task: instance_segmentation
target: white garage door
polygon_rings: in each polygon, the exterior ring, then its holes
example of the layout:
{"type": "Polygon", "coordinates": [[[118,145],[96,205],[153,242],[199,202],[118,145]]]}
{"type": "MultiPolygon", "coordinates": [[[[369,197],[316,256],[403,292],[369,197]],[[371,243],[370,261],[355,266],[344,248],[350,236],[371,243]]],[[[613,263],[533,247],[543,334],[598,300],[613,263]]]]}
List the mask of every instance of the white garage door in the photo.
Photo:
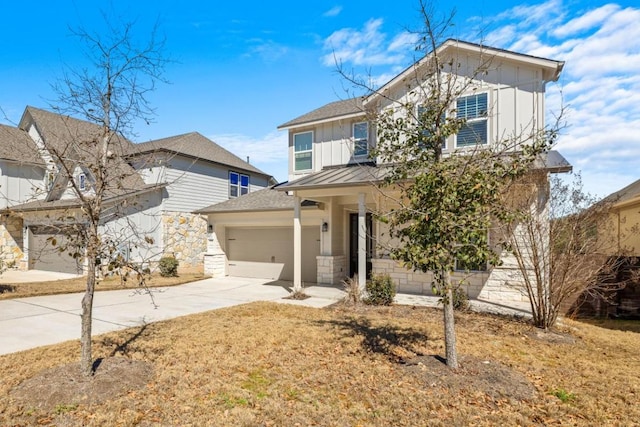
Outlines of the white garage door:
{"type": "Polygon", "coordinates": [[[75,274],[81,274],[81,268],[73,257],[69,255],[68,251],[59,251],[67,246],[66,240],[60,230],[53,227],[41,226],[29,226],[29,269],[61,272],[75,274]],[[51,244],[54,240],[56,245],[51,244]]]}
{"type": "MultiPolygon", "coordinates": [[[[226,251],[229,262],[229,276],[264,278],[276,280],[293,280],[293,227],[273,227],[269,228],[226,228],[226,251]]],[[[314,284],[317,280],[317,262],[316,258],[320,253],[320,232],[319,227],[302,227],[302,281],[314,284]]]]}

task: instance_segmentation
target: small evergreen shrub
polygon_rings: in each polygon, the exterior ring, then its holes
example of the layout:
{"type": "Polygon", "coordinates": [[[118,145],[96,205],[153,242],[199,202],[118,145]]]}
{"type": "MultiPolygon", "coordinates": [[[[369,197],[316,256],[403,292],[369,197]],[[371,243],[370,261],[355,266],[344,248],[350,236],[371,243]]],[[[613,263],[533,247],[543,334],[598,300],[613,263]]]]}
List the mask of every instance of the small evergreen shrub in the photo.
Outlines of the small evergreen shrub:
{"type": "Polygon", "coordinates": [[[367,296],[364,300],[366,304],[375,305],[392,305],[396,292],[396,287],[391,278],[388,274],[380,275],[374,274],[366,284],[366,292],[367,296]]]}
{"type": "Polygon", "coordinates": [[[160,275],[163,277],[177,277],[178,275],[177,271],[179,262],[175,257],[170,256],[166,256],[161,258],[159,262],[160,275]]]}

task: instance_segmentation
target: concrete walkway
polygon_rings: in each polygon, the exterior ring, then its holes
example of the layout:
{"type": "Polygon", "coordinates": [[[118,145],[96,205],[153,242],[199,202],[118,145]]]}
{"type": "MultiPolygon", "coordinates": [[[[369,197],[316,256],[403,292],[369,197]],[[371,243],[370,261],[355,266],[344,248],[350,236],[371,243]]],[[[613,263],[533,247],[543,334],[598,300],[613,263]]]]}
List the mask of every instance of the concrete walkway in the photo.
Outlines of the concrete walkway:
{"type": "MultiPolygon", "coordinates": [[[[321,308],[332,304],[342,299],[345,293],[337,287],[319,286],[305,287],[304,292],[311,297],[304,300],[284,299],[291,291],[289,282],[276,282],[260,279],[226,277],[217,279],[207,279],[178,286],[158,288],[153,291],[153,302],[148,294],[129,290],[95,292],[93,312],[93,336],[104,333],[196,313],[258,301],[269,301],[321,308]]],[[[0,300],[0,355],[80,338],[80,318],[82,293],[0,300]]],[[[516,309],[480,301],[470,301],[472,310],[527,317],[526,307],[516,309]]],[[[438,297],[398,294],[395,299],[395,304],[439,307],[438,297]]]]}
{"type": "MultiPolygon", "coordinates": [[[[257,301],[269,301],[316,307],[324,307],[334,303],[342,298],[343,292],[339,289],[332,287],[314,286],[305,288],[305,293],[312,297],[304,300],[282,299],[289,295],[288,282],[272,282],[261,279],[227,277],[219,279],[207,279],[178,286],[158,288],[153,291],[154,307],[150,295],[130,290],[95,292],[93,311],[93,336],[112,331],[201,312],[257,301]]],[[[82,293],[13,299],[0,301],[0,355],[79,338],[82,293]]]]}

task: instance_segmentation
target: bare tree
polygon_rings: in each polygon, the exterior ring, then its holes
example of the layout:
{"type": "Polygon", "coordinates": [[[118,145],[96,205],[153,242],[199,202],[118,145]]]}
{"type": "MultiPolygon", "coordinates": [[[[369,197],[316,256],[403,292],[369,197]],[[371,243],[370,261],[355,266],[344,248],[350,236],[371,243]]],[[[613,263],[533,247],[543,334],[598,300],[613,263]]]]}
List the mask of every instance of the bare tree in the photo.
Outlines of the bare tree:
{"type": "Polygon", "coordinates": [[[580,175],[576,174],[571,181],[557,176],[551,176],[550,183],[549,200],[540,200],[536,187],[541,180],[522,180],[519,184],[519,198],[510,200],[513,211],[512,221],[506,223],[509,247],[515,256],[523,279],[524,289],[530,303],[534,323],[538,328],[548,329],[554,325],[562,309],[580,294],[585,293],[600,299],[623,285],[615,282],[614,278],[618,267],[619,258],[609,257],[616,245],[613,239],[615,234],[609,230],[612,226],[608,218],[612,203],[606,200],[597,202],[596,198],[584,192],[580,175]]]}
{"type": "MultiPolygon", "coordinates": [[[[131,149],[125,136],[131,134],[135,122],[141,120],[149,122],[154,112],[147,97],[162,77],[167,60],[163,55],[164,41],[157,38],[157,26],[150,32],[148,41],[141,45],[136,43],[133,23],[113,25],[105,15],[108,31],[98,34],[83,28],[71,30],[85,47],[85,55],[90,61],[90,67],[79,70],[66,70],[63,78],[53,86],[58,96],[52,106],[55,111],[80,118],[92,123],[97,131],[88,129],[68,118],[64,122],[65,129],[58,130],[59,135],[64,134],[68,139],[60,144],[47,144],[46,148],[57,168],[57,174],[49,195],[59,186],[61,192],[71,190],[76,197],[79,219],[63,232],[78,250],[74,256],[86,260],[87,271],[86,290],[82,300],[81,331],[81,369],[86,376],[93,373],[91,338],[93,301],[98,267],[106,262],[111,268],[127,266],[135,271],[138,280],[143,280],[140,264],[130,263],[118,245],[128,237],[110,232],[108,224],[128,221],[127,211],[133,209],[138,201],[138,190],[142,187],[140,178],[122,157],[131,149]],[[77,179],[79,169],[85,173],[84,181],[77,179]]],[[[148,236],[139,235],[133,244],[139,246],[150,243],[148,236]]],[[[120,226],[118,230],[130,229],[135,234],[135,223],[128,227],[120,226]]]]}

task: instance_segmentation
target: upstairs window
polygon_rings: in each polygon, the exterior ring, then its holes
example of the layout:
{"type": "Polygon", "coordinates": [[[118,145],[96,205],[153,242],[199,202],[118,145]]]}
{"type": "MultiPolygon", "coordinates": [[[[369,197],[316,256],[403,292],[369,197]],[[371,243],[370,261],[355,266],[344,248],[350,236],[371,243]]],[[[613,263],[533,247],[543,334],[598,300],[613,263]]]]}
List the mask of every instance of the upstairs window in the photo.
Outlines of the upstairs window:
{"type": "MultiPolygon", "coordinates": [[[[433,123],[428,124],[423,122],[428,120],[428,117],[424,117],[428,114],[427,107],[419,103],[416,107],[416,115],[418,120],[418,124],[421,130],[422,128],[422,133],[425,137],[429,137],[435,130],[435,124],[433,123]]],[[[446,122],[446,115],[444,111],[440,117],[440,126],[444,125],[446,122]]],[[[446,150],[446,138],[441,137],[441,148],[446,150]]],[[[421,144],[422,146],[426,144],[421,144]]]]}
{"type": "Polygon", "coordinates": [[[250,180],[248,175],[241,174],[236,172],[230,171],[229,174],[229,198],[235,198],[241,195],[244,195],[249,193],[250,180]]]}
{"type": "Polygon", "coordinates": [[[359,122],[353,124],[353,138],[354,142],[353,149],[353,153],[354,157],[360,157],[368,155],[368,122],[359,122]]]}
{"type": "Polygon", "coordinates": [[[466,119],[466,123],[459,131],[457,135],[457,147],[464,147],[473,146],[477,144],[487,144],[488,108],[488,98],[487,93],[473,95],[462,97],[457,99],[457,117],[466,119]]]}
{"type": "Polygon", "coordinates": [[[293,135],[294,149],[294,171],[304,171],[312,169],[312,155],[313,131],[298,133],[293,135]]]}
{"type": "Polygon", "coordinates": [[[77,177],[77,186],[80,191],[85,191],[86,189],[86,176],[84,173],[80,173],[77,177]]]}

